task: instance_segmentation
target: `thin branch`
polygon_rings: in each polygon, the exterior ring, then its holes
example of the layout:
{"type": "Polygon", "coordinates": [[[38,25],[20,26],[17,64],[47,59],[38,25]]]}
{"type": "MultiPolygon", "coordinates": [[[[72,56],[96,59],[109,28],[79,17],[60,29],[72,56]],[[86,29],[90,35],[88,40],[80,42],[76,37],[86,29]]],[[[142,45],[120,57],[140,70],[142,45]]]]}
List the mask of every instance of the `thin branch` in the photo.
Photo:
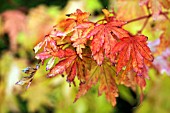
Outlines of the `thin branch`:
{"type": "MultiPolygon", "coordinates": [[[[140,17],[127,21],[127,23],[126,24],[140,20],[147,18],[149,18],[153,15],[151,14],[148,15],[140,17]]],[[[170,12],[161,12],[160,15],[165,15],[169,13],[170,12]]]]}
{"type": "Polygon", "coordinates": [[[126,24],[140,20],[147,18],[149,18],[153,15],[150,14],[145,16],[140,17],[127,21],[127,23],[126,24]]]}
{"type": "Polygon", "coordinates": [[[144,23],[142,27],[138,32],[139,34],[142,33],[143,29],[144,29],[148,22],[149,18],[147,18],[144,23]]]}

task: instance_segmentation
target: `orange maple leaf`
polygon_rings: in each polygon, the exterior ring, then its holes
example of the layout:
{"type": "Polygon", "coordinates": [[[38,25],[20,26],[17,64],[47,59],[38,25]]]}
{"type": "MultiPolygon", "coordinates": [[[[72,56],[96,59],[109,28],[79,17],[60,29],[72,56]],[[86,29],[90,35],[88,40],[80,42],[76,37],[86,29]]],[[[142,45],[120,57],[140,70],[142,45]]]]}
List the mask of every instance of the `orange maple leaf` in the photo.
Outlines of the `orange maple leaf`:
{"type": "Polygon", "coordinates": [[[85,82],[81,84],[80,85],[79,90],[74,101],[75,103],[81,96],[85,95],[90,88],[95,85],[99,82],[100,82],[100,85],[98,91],[98,95],[101,96],[103,92],[104,93],[105,93],[107,100],[112,103],[113,106],[115,106],[116,102],[116,98],[118,95],[118,90],[114,79],[114,75],[116,75],[116,73],[112,66],[107,63],[103,64],[102,66],[98,66],[96,63],[92,62],[91,64],[91,68],[86,75],[85,82]]]}
{"type": "Polygon", "coordinates": [[[102,69],[101,72],[102,70],[102,75],[100,75],[100,84],[98,93],[99,97],[102,93],[105,93],[106,97],[106,98],[110,103],[111,101],[112,106],[115,106],[116,104],[116,97],[118,97],[118,88],[117,88],[114,76],[116,75],[115,70],[110,65],[106,64],[107,65],[103,65],[102,69]]]}
{"type": "Polygon", "coordinates": [[[70,36],[71,43],[72,42],[73,42],[72,46],[76,48],[77,55],[78,53],[81,58],[82,58],[82,49],[85,48],[85,44],[87,43],[87,39],[86,37],[88,33],[92,30],[94,26],[93,23],[88,21],[88,18],[90,14],[91,13],[83,12],[80,10],[78,8],[76,12],[69,15],[69,19],[68,17],[67,19],[62,21],[57,25],[54,28],[56,31],[51,34],[52,37],[55,37],[61,35],[59,36],[63,36],[63,38],[62,38],[63,40],[66,36],[70,36]]]}
{"type": "Polygon", "coordinates": [[[89,89],[90,89],[94,84],[95,86],[98,81],[100,73],[100,69],[98,65],[94,65],[97,64],[93,62],[89,65],[91,65],[91,69],[90,70],[86,70],[87,72],[85,78],[85,82],[81,83],[79,87],[79,90],[74,101],[75,102],[82,96],[86,94],[89,89]]]}

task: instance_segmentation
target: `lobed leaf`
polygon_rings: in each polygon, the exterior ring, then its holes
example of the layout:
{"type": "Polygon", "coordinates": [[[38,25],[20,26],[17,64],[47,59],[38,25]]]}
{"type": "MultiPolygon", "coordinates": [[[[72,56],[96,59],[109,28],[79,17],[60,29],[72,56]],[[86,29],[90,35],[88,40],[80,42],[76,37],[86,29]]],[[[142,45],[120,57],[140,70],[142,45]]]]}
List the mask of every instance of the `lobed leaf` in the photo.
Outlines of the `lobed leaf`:
{"type": "Polygon", "coordinates": [[[51,36],[59,36],[60,34],[64,37],[61,39],[65,39],[67,37],[65,36],[70,36],[70,40],[72,43],[73,41],[72,46],[77,49],[76,50],[77,54],[82,58],[82,49],[86,47],[85,46],[87,42],[87,38],[86,38],[88,33],[93,29],[94,25],[92,22],[88,22],[88,20],[87,20],[90,14],[86,12],[82,12],[82,11],[78,9],[75,13],[70,14],[69,18],[60,22],[59,24],[55,26],[55,29],[59,29],[57,30],[56,30],[54,34],[56,34],[51,36]]]}
{"type": "Polygon", "coordinates": [[[100,74],[100,70],[98,66],[97,65],[93,65],[91,69],[90,68],[90,72],[86,75],[85,82],[85,83],[82,82],[79,87],[79,90],[74,101],[75,102],[82,96],[86,94],[89,89],[90,89],[94,84],[95,86],[98,81],[99,76],[100,74]]]}
{"type": "Polygon", "coordinates": [[[95,62],[91,63],[91,69],[90,69],[88,74],[87,74],[85,79],[85,83],[81,83],[79,87],[79,90],[74,101],[75,102],[82,96],[86,94],[87,92],[92,86],[97,84],[97,82],[100,82],[99,91],[98,89],[99,93],[98,92],[99,96],[103,94],[101,93],[105,93],[106,95],[107,100],[112,103],[113,106],[115,106],[116,102],[116,98],[118,95],[118,90],[115,82],[113,76],[116,74],[114,69],[110,68],[112,67],[106,63],[107,64],[103,64],[106,66],[101,65],[103,66],[98,66],[95,62]]]}
{"type": "Polygon", "coordinates": [[[104,59],[104,54],[107,55],[105,56],[111,60],[114,60],[111,58],[115,56],[110,56],[111,52],[111,48],[113,48],[117,42],[117,40],[122,38],[125,37],[129,37],[129,36],[128,32],[121,28],[119,27],[121,26],[126,22],[120,22],[116,20],[111,20],[111,21],[105,24],[97,25],[95,27],[87,36],[88,39],[89,37],[93,36],[93,39],[91,43],[91,49],[94,60],[96,60],[99,66],[100,65],[101,65],[104,59]],[[104,48],[104,50],[100,50],[103,48],[104,48]],[[118,22],[118,24],[115,23],[118,22]]]}
{"type": "Polygon", "coordinates": [[[132,59],[131,63],[134,71],[138,73],[137,74],[141,75],[142,73],[142,71],[145,65],[144,63],[144,59],[149,61],[152,62],[154,58],[153,57],[149,48],[146,43],[146,41],[147,37],[146,37],[142,35],[140,36],[129,37],[125,37],[119,40],[122,40],[116,44],[114,48],[112,48],[112,55],[114,55],[118,52],[119,54],[118,59],[118,63],[116,67],[117,67],[117,73],[119,73],[121,71],[122,67],[126,66],[129,63],[128,60],[129,62],[131,57],[132,59]]]}

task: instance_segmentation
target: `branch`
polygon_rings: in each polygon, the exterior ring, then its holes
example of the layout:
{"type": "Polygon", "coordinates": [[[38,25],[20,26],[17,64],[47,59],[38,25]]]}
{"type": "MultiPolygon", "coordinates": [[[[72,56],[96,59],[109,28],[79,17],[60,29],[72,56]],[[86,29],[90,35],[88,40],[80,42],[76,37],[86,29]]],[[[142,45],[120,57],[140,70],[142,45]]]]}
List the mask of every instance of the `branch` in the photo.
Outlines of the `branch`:
{"type": "MultiPolygon", "coordinates": [[[[140,17],[127,21],[127,23],[126,24],[140,20],[147,18],[149,18],[153,15],[151,14],[148,15],[140,17]]],[[[164,15],[168,14],[168,12],[161,12],[160,15],[164,15]]]]}
{"type": "Polygon", "coordinates": [[[126,25],[127,24],[135,21],[141,20],[147,18],[149,18],[153,15],[151,14],[148,15],[140,17],[127,21],[126,25]]]}

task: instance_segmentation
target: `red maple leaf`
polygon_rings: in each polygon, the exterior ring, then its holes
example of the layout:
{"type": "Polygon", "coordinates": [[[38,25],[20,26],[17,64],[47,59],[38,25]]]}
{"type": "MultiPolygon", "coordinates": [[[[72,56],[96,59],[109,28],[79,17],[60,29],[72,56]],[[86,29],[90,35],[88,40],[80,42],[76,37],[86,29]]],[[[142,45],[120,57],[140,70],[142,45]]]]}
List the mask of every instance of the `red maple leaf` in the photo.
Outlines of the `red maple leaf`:
{"type": "Polygon", "coordinates": [[[68,68],[73,65],[75,58],[76,60],[76,55],[73,55],[73,56],[65,58],[66,59],[62,60],[54,66],[54,69],[53,67],[47,75],[47,77],[53,77],[59,74],[63,74],[63,72],[65,72],[67,68],[68,68]]]}
{"type": "MultiPolygon", "coordinates": [[[[84,83],[85,79],[85,77],[87,77],[88,70],[90,62],[89,63],[90,59],[89,58],[84,55],[83,54],[83,59],[81,59],[77,56],[75,50],[74,52],[73,50],[74,54],[70,54],[64,55],[66,56],[62,58],[62,60],[57,63],[54,67],[54,68],[51,69],[47,76],[48,77],[53,77],[60,74],[63,74],[63,72],[66,72],[67,78],[67,82],[71,83],[72,82],[75,86],[74,79],[76,77],[77,75],[77,77],[80,82],[80,83],[84,83]]],[[[66,51],[65,51],[66,53],[65,54],[68,52],[66,51]]]]}
{"type": "Polygon", "coordinates": [[[44,47],[43,51],[39,53],[34,57],[42,60],[42,62],[47,59],[50,58],[46,65],[46,70],[50,70],[50,71],[47,75],[47,77],[53,77],[57,75],[62,74],[66,71],[67,75],[68,75],[67,80],[69,82],[74,82],[74,78],[77,74],[77,67],[76,60],[77,56],[75,51],[70,48],[62,49],[62,46],[58,46],[56,42],[58,42],[49,36],[50,35],[46,36],[44,41],[41,42],[35,46],[34,51],[37,52],[43,47],[44,47]],[[53,67],[56,58],[59,58],[60,61],[53,67]]]}
{"type": "Polygon", "coordinates": [[[146,40],[147,42],[147,37],[142,35],[140,36],[125,37],[121,39],[120,40],[117,44],[116,44],[114,48],[112,48],[112,55],[114,56],[117,52],[119,53],[118,58],[118,62],[116,68],[117,66],[117,73],[119,73],[122,69],[123,67],[128,65],[129,62],[131,64],[133,69],[138,75],[142,75],[143,71],[144,67],[145,69],[145,65],[144,61],[146,60],[152,62],[154,58],[153,57],[149,48],[147,45],[146,40]]]}
{"type": "Polygon", "coordinates": [[[109,22],[101,24],[96,24],[95,28],[88,34],[87,38],[91,37],[92,35],[93,37],[91,44],[91,49],[94,60],[96,60],[99,66],[100,65],[101,65],[104,59],[104,52],[106,56],[107,57],[112,60],[113,59],[112,57],[114,56],[110,56],[111,48],[113,48],[117,42],[117,39],[120,39],[124,37],[128,37],[129,35],[127,31],[121,28],[121,26],[125,24],[126,22],[116,20],[112,18],[111,19],[110,17],[109,22]]]}

